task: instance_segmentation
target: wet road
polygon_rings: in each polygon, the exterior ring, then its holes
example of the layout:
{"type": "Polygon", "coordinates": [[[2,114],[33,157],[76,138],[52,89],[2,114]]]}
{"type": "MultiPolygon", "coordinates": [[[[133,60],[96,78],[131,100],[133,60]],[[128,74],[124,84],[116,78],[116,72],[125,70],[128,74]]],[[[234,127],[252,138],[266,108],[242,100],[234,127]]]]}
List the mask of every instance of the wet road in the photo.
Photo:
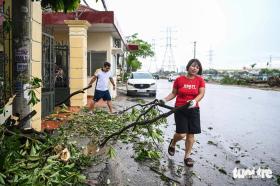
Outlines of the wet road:
{"type": "MultiPolygon", "coordinates": [[[[272,185],[276,184],[276,179],[262,179],[258,178],[252,179],[232,179],[232,171],[235,167],[240,168],[250,168],[250,169],[262,167],[271,169],[274,176],[280,174],[280,143],[279,139],[280,133],[280,92],[274,91],[268,91],[242,87],[207,84],[205,96],[200,104],[201,110],[201,120],[202,134],[196,136],[197,143],[194,146],[193,157],[197,163],[191,171],[193,176],[187,179],[180,178],[185,184],[190,183],[197,185],[206,184],[223,185],[227,183],[232,184],[245,185],[250,184],[263,185],[261,184],[272,185]],[[226,175],[222,173],[226,171],[226,175]]],[[[164,98],[171,90],[172,84],[165,80],[158,80],[158,91],[157,98],[164,98]]],[[[173,167],[183,166],[184,148],[184,141],[179,142],[180,148],[174,158],[171,158],[169,162],[173,162],[173,167]]],[[[168,117],[169,127],[164,131],[168,137],[166,139],[165,150],[175,129],[173,116],[168,117]]],[[[191,170],[185,170],[185,175],[189,174],[191,170]]],[[[173,100],[168,105],[174,105],[175,100],[173,100]]]]}

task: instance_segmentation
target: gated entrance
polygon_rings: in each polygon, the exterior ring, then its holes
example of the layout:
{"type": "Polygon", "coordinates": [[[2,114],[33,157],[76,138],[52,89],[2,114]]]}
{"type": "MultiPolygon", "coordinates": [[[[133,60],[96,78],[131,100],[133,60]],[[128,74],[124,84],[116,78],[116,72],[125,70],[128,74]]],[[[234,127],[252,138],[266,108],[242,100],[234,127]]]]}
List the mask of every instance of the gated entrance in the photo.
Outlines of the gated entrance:
{"type": "Polygon", "coordinates": [[[11,37],[11,33],[10,28],[7,28],[7,22],[8,24],[10,20],[11,22],[10,11],[10,7],[6,8],[5,9],[3,1],[2,4],[0,1],[0,108],[1,108],[5,105],[8,100],[12,95],[12,73],[11,75],[12,69],[12,62],[11,57],[12,53],[11,52],[11,41],[12,43],[11,37]],[[6,24],[6,29],[5,27],[6,24]]]}
{"type": "MultiPolygon", "coordinates": [[[[55,49],[56,56],[55,71],[55,105],[63,100],[64,100],[70,95],[69,80],[69,74],[68,76],[69,70],[69,49],[68,45],[58,44],[56,44],[55,49]]],[[[70,100],[68,100],[65,104],[69,106],[70,104],[70,100]]]]}
{"type": "Polygon", "coordinates": [[[55,58],[54,41],[54,37],[51,35],[47,33],[43,33],[42,36],[42,100],[41,98],[42,106],[42,117],[44,117],[48,115],[54,110],[55,96],[55,73],[54,69],[55,63],[55,58]]]}
{"type": "MultiPolygon", "coordinates": [[[[42,100],[41,98],[42,104],[42,117],[49,115],[53,111],[56,104],[66,99],[70,95],[69,80],[69,49],[68,45],[56,43],[56,46],[54,43],[54,38],[49,30],[45,27],[47,33],[44,32],[42,36],[42,100]]],[[[66,104],[67,105],[71,104],[69,100],[66,104]]]]}

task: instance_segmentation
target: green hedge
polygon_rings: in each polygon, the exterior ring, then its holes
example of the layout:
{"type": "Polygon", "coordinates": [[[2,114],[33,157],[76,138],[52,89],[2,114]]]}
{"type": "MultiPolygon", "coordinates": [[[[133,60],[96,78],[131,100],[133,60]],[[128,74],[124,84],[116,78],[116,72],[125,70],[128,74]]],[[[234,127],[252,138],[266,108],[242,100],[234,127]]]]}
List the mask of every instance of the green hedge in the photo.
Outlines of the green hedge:
{"type": "Polygon", "coordinates": [[[249,84],[246,80],[242,79],[235,79],[227,76],[223,78],[220,82],[221,84],[234,85],[247,85],[249,84]]]}

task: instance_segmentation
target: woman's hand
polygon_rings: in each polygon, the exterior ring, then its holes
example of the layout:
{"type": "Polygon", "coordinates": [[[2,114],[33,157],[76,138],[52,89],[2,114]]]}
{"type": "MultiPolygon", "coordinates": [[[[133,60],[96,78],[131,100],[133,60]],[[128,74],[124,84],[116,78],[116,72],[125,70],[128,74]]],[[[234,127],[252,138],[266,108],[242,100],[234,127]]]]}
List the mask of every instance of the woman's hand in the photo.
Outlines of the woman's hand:
{"type": "Polygon", "coordinates": [[[164,105],[166,103],[166,99],[164,98],[162,99],[161,100],[160,98],[159,103],[164,105]]]}
{"type": "Polygon", "coordinates": [[[191,108],[195,108],[197,103],[197,101],[195,99],[193,100],[186,101],[190,103],[189,104],[188,108],[190,109],[191,108]]]}

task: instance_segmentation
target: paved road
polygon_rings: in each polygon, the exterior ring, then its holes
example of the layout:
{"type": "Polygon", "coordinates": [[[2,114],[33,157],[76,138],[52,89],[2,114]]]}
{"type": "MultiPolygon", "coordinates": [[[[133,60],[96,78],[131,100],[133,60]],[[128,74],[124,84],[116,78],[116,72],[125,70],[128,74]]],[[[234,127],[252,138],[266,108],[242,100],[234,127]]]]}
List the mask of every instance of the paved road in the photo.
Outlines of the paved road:
{"type": "MultiPolygon", "coordinates": [[[[268,91],[242,87],[207,84],[205,98],[200,102],[201,112],[201,116],[202,134],[197,135],[196,142],[194,146],[193,157],[196,162],[194,168],[190,169],[186,168],[183,163],[184,141],[179,142],[175,157],[169,157],[166,153],[162,161],[163,166],[167,166],[170,175],[187,185],[207,185],[211,184],[218,185],[232,184],[245,185],[249,184],[260,185],[272,185],[276,184],[276,179],[270,179],[232,179],[232,172],[234,168],[243,168],[256,169],[260,167],[271,169],[274,175],[280,175],[280,142],[278,139],[280,135],[280,92],[274,91],[268,91]],[[180,169],[183,169],[180,176],[175,172],[180,169]]],[[[166,80],[158,80],[158,87],[157,98],[164,98],[171,90],[173,84],[166,80]]],[[[175,129],[173,115],[168,118],[168,127],[165,131],[166,140],[164,148],[166,150],[171,137],[175,129]]],[[[148,101],[155,98],[144,97],[140,97],[148,101]]],[[[168,104],[173,106],[175,100],[168,102],[168,104]]]]}

